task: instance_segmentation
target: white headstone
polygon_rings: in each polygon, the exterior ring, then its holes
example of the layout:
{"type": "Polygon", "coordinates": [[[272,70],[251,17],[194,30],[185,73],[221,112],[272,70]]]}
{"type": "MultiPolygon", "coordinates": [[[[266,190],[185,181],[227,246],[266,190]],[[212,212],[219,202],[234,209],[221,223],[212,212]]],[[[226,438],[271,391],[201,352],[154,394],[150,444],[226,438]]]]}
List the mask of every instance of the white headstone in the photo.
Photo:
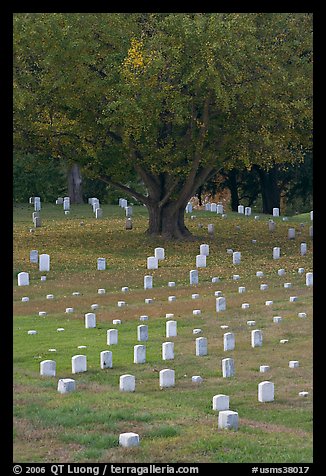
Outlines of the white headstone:
{"type": "Polygon", "coordinates": [[[250,216],[251,214],[251,207],[245,207],[245,216],[250,216]]]}
{"type": "Polygon", "coordinates": [[[39,257],[39,271],[50,271],[50,256],[47,254],[41,254],[39,257]]]}
{"type": "Polygon", "coordinates": [[[177,284],[173,281],[169,281],[168,283],[168,287],[175,287],[176,285],[177,284]]]}
{"type": "Polygon", "coordinates": [[[306,318],[307,316],[308,315],[304,312],[299,312],[298,315],[299,318],[306,318]]]}
{"type": "Polygon", "coordinates": [[[224,429],[231,430],[229,429],[238,430],[239,421],[237,412],[229,410],[223,410],[225,411],[220,411],[218,415],[218,428],[220,429],[224,429]]]}
{"type": "Polygon", "coordinates": [[[216,283],[220,281],[220,278],[218,277],[212,277],[212,278],[211,282],[214,283],[216,283]]]}
{"type": "Polygon", "coordinates": [[[222,372],[223,378],[228,378],[234,376],[234,359],[230,358],[224,358],[226,359],[222,359],[222,372]]]}
{"type": "Polygon", "coordinates": [[[276,323],[280,323],[282,321],[282,317],[280,316],[274,316],[273,318],[273,322],[276,323]]]}
{"type": "Polygon", "coordinates": [[[276,225],[274,221],[273,220],[269,220],[268,223],[268,228],[270,232],[274,232],[276,227],[276,225]]]}
{"type": "Polygon", "coordinates": [[[201,315],[201,310],[199,309],[194,309],[193,311],[193,315],[201,315]]]}
{"type": "Polygon", "coordinates": [[[207,244],[201,244],[200,247],[200,255],[204,255],[209,256],[209,245],[207,244]]]}
{"type": "Polygon", "coordinates": [[[34,197],[34,210],[36,211],[40,211],[41,209],[41,201],[40,197],[34,197]]]}
{"type": "Polygon", "coordinates": [[[256,321],[252,320],[248,320],[247,323],[247,325],[251,326],[255,326],[256,325],[256,321]]]}
{"type": "Polygon", "coordinates": [[[308,272],[307,274],[306,272],[306,286],[313,286],[313,274],[312,272],[308,272]]]}
{"type": "Polygon", "coordinates": [[[257,277],[263,277],[264,275],[265,274],[261,271],[257,271],[256,274],[257,277]]]}
{"type": "Polygon", "coordinates": [[[219,394],[214,396],[213,395],[212,404],[213,410],[217,411],[221,411],[228,410],[229,408],[229,395],[219,394]]]}
{"type": "Polygon", "coordinates": [[[190,273],[190,285],[194,285],[198,284],[198,270],[191,270],[190,273]]]}
{"type": "Polygon", "coordinates": [[[307,252],[307,244],[305,243],[301,243],[300,246],[300,252],[301,256],[305,256],[307,252]]]}
{"type": "Polygon", "coordinates": [[[256,347],[261,347],[262,345],[263,340],[262,331],[260,330],[253,330],[251,333],[251,345],[253,348],[256,347]]]}
{"type": "Polygon", "coordinates": [[[67,313],[73,313],[74,312],[74,308],[70,307],[67,307],[65,311],[67,313]]]}
{"type": "Polygon", "coordinates": [[[240,264],[241,260],[241,252],[233,252],[233,264],[240,264]]]}
{"type": "Polygon", "coordinates": [[[159,372],[159,382],[160,388],[172,387],[175,386],[175,371],[171,369],[164,369],[159,372]]]}
{"type": "Polygon", "coordinates": [[[95,218],[98,219],[102,218],[103,214],[103,209],[101,208],[97,208],[95,211],[95,218]]]}
{"type": "Polygon", "coordinates": [[[313,211],[310,211],[310,220],[313,221],[313,211]]]}
{"type": "Polygon", "coordinates": [[[249,303],[242,303],[241,307],[243,308],[241,309],[247,309],[251,306],[250,305],[249,303]]]}
{"type": "Polygon", "coordinates": [[[29,273],[25,272],[20,272],[17,277],[18,279],[18,286],[25,286],[29,285],[29,273]]]}
{"type": "Polygon", "coordinates": [[[278,217],[280,213],[279,208],[275,208],[277,207],[273,208],[273,216],[274,216],[278,217]]]}
{"type": "Polygon", "coordinates": [[[226,298],[224,297],[219,297],[217,298],[216,299],[216,312],[225,311],[226,309],[226,298]]]}
{"type": "Polygon", "coordinates": [[[99,305],[97,304],[92,304],[91,307],[92,310],[97,310],[99,307],[99,305]]]}
{"type": "Polygon", "coordinates": [[[138,434],[133,432],[127,432],[125,433],[121,433],[119,436],[119,445],[123,447],[128,447],[126,448],[132,447],[139,446],[140,442],[140,439],[138,434]]]}
{"type": "Polygon", "coordinates": [[[196,356],[204,356],[208,354],[208,349],[207,338],[203,337],[199,337],[195,339],[196,345],[196,356]]]}
{"type": "Polygon", "coordinates": [[[72,357],[72,373],[78,373],[87,371],[87,360],[86,355],[76,355],[72,357]]]}
{"type": "Polygon", "coordinates": [[[273,250],[273,259],[279,259],[280,257],[280,248],[278,247],[274,247],[273,250]]]}
{"type": "Polygon", "coordinates": [[[233,333],[229,332],[223,335],[223,339],[224,351],[234,350],[235,346],[235,336],[233,333]]]}
{"type": "Polygon", "coordinates": [[[289,367],[291,368],[295,368],[299,367],[299,361],[293,360],[291,361],[289,361],[289,367]]]}
{"type": "Polygon", "coordinates": [[[58,383],[57,390],[59,393],[66,393],[70,392],[75,391],[76,387],[75,380],[70,378],[66,378],[64,379],[59,379],[58,383]]]}
{"type": "Polygon", "coordinates": [[[125,209],[125,213],[127,218],[132,217],[133,213],[133,209],[132,206],[126,206],[125,209]]]}
{"type": "Polygon", "coordinates": [[[261,284],[260,286],[260,290],[264,291],[268,289],[268,285],[266,284],[261,284]]]}
{"type": "Polygon", "coordinates": [[[270,370],[270,366],[266,365],[261,365],[260,368],[260,372],[263,373],[268,372],[270,370]]]}
{"type": "Polygon", "coordinates": [[[97,270],[105,270],[106,268],[106,259],[104,258],[98,258],[97,261],[97,270]]]}
{"type": "Polygon", "coordinates": [[[25,296],[26,297],[22,297],[21,300],[23,302],[28,302],[29,301],[29,297],[25,296]]]}
{"type": "Polygon", "coordinates": [[[134,363],[139,364],[145,363],[146,361],[146,346],[144,345],[135,345],[134,348],[134,363]]]}
{"type": "Polygon", "coordinates": [[[206,255],[202,255],[200,254],[196,256],[196,266],[197,268],[202,267],[206,267],[206,255]]]}
{"type": "Polygon", "coordinates": [[[164,260],[165,258],[165,249],[161,247],[158,247],[154,249],[154,255],[157,259],[158,260],[164,260]]]}
{"type": "Polygon", "coordinates": [[[70,209],[70,199],[68,198],[64,198],[63,203],[63,207],[64,211],[69,211],[70,209]]]}
{"type": "Polygon", "coordinates": [[[176,296],[172,295],[170,296],[168,296],[168,300],[169,302],[173,302],[176,301],[176,296]]]}
{"type": "Polygon", "coordinates": [[[274,401],[274,383],[267,381],[265,381],[258,384],[258,401],[261,402],[269,402],[274,401]]]}
{"type": "Polygon", "coordinates": [[[162,359],[165,360],[173,360],[174,358],[174,343],[172,342],[164,342],[162,345],[162,359]]]}
{"type": "Polygon", "coordinates": [[[224,214],[224,209],[222,204],[217,204],[216,210],[217,214],[224,214]]]}
{"type": "Polygon", "coordinates": [[[192,211],[192,205],[189,201],[185,209],[186,213],[191,213],[192,211]]]}
{"type": "Polygon", "coordinates": [[[278,275],[281,276],[285,275],[285,269],[279,269],[278,271],[278,275]]]}
{"type": "Polygon", "coordinates": [[[85,316],[85,328],[96,328],[96,317],[95,313],[86,313],[85,316]]]}
{"type": "Polygon", "coordinates": [[[56,374],[56,362],[52,360],[45,360],[41,362],[40,363],[40,375],[45,376],[55,376],[56,374]]]}
{"type": "Polygon", "coordinates": [[[240,286],[238,289],[238,292],[241,293],[245,293],[246,289],[244,286],[240,286]]]}
{"type": "Polygon", "coordinates": [[[112,352],[110,351],[101,351],[100,356],[100,365],[101,369],[112,368],[112,352]]]}
{"type": "Polygon", "coordinates": [[[147,276],[144,276],[144,289],[152,289],[153,285],[153,277],[149,275],[145,275],[147,276]]]}
{"type": "Polygon", "coordinates": [[[208,233],[212,235],[213,233],[214,235],[214,224],[208,224],[208,233]]]}
{"type": "Polygon", "coordinates": [[[215,203],[211,203],[210,206],[210,211],[213,212],[217,212],[217,204],[215,203]]]}
{"type": "Polygon", "coordinates": [[[116,329],[110,329],[108,330],[107,331],[107,345],[114,345],[118,344],[118,330],[116,329]]]}
{"type": "Polygon", "coordinates": [[[146,325],[138,325],[137,328],[137,340],[140,341],[147,341],[148,339],[148,326],[146,325]]]}
{"type": "Polygon", "coordinates": [[[244,206],[243,205],[239,205],[238,208],[238,213],[243,214],[244,214],[244,206]]]}
{"type": "Polygon", "coordinates": [[[129,374],[125,374],[125,375],[120,376],[119,383],[119,390],[121,391],[130,392],[134,392],[135,390],[135,376],[129,374]]]}
{"type": "Polygon", "coordinates": [[[31,250],[30,253],[30,262],[33,263],[38,263],[38,250],[31,250]]]}
{"type": "Polygon", "coordinates": [[[295,228],[289,228],[288,231],[288,239],[295,239],[295,228]]]}
{"type": "Polygon", "coordinates": [[[151,256],[147,258],[147,269],[158,269],[158,260],[155,256],[151,256]]]}
{"type": "Polygon", "coordinates": [[[176,337],[177,335],[177,321],[173,320],[168,320],[170,321],[166,321],[166,336],[167,338],[172,337],[176,337]]]}
{"type": "Polygon", "coordinates": [[[192,376],[192,381],[193,383],[197,383],[198,384],[203,382],[203,378],[201,376],[195,375],[197,376],[192,376]]]}

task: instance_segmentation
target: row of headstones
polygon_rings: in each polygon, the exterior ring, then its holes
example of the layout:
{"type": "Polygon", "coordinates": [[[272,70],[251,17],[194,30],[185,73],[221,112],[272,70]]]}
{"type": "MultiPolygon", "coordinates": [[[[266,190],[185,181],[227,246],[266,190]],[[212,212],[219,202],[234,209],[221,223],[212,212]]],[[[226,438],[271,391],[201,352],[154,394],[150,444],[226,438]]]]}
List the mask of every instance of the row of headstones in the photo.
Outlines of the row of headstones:
{"type": "Polygon", "coordinates": [[[102,218],[103,214],[103,210],[100,206],[100,202],[98,198],[94,197],[90,197],[92,198],[88,198],[88,204],[91,205],[93,211],[96,219],[102,218]]]}

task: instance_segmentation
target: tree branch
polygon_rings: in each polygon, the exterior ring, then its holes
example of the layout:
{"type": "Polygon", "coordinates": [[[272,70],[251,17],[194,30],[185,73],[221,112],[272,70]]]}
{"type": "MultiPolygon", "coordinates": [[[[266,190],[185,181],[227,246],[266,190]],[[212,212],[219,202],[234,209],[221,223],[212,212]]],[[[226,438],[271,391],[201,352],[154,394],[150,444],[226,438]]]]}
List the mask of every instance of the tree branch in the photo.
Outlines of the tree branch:
{"type": "Polygon", "coordinates": [[[132,188],[122,184],[118,182],[116,182],[109,177],[105,176],[100,176],[99,179],[104,182],[108,184],[118,188],[122,190],[138,200],[146,205],[147,205],[151,202],[150,198],[138,192],[132,188]]]}

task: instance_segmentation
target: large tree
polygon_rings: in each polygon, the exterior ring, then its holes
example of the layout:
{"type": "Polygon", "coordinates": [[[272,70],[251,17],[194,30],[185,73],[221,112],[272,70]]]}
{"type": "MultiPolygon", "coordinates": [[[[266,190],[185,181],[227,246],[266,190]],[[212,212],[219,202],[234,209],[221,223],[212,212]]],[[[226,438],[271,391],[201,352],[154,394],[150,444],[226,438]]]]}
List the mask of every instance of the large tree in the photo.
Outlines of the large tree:
{"type": "Polygon", "coordinates": [[[16,149],[30,151],[40,150],[81,165],[83,172],[117,187],[145,204],[149,212],[149,233],[175,238],[184,238],[190,235],[184,223],[184,210],[187,202],[204,183],[222,167],[245,166],[249,168],[255,163],[266,169],[273,163],[300,160],[303,146],[308,142],[311,129],[311,15],[303,13],[99,13],[25,13],[14,15],[14,140],[16,149]],[[128,186],[137,177],[141,178],[148,192],[144,195],[128,186]]]}

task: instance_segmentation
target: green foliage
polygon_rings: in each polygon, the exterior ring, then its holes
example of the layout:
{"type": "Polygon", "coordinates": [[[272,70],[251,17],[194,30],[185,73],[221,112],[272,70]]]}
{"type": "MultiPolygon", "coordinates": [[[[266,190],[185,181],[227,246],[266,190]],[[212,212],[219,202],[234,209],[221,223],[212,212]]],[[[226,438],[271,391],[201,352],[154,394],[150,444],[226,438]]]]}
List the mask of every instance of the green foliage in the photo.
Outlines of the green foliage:
{"type": "Polygon", "coordinates": [[[111,185],[133,183],[139,176],[144,182],[152,200],[157,201],[167,194],[171,200],[177,200],[183,193],[186,201],[206,179],[209,172],[220,168],[247,167],[257,164],[267,169],[277,163],[298,163],[303,157],[303,150],[311,147],[312,109],[312,15],[308,13],[19,13],[14,15],[14,148],[33,153],[37,150],[51,156],[79,162],[92,177],[103,176],[111,185]]]}
{"type": "Polygon", "coordinates": [[[13,198],[14,202],[28,202],[29,196],[40,196],[42,201],[54,202],[57,197],[66,193],[66,180],[64,172],[61,165],[58,161],[50,157],[41,156],[29,154],[23,155],[18,155],[14,154],[13,163],[13,198]]]}

